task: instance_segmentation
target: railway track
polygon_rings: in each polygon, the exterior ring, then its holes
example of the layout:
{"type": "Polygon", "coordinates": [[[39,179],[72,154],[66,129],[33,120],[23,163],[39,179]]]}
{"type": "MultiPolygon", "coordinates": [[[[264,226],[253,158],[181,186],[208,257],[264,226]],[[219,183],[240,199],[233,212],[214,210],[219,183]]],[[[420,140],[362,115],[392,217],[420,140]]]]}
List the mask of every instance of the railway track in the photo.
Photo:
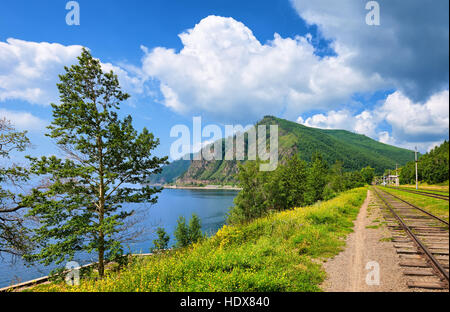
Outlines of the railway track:
{"type": "Polygon", "coordinates": [[[403,273],[408,277],[407,285],[411,288],[419,288],[441,290],[449,290],[449,229],[448,222],[433,215],[420,208],[374,186],[375,193],[384,205],[383,214],[392,233],[393,242],[397,252],[400,256],[400,265],[403,269],[403,273]]]}
{"type": "Polygon", "coordinates": [[[441,194],[426,192],[416,190],[412,190],[396,187],[387,187],[389,188],[401,191],[417,194],[426,196],[440,199],[444,200],[449,201],[449,197],[450,196],[441,194]]]}

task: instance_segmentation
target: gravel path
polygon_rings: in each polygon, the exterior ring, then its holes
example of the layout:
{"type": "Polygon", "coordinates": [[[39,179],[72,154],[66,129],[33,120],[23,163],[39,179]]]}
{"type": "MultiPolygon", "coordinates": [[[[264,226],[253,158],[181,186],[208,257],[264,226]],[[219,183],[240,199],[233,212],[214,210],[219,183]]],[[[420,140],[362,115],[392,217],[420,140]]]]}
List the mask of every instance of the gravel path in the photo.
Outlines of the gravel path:
{"type": "Polygon", "coordinates": [[[380,211],[375,201],[375,196],[372,192],[368,191],[368,195],[364,203],[354,224],[354,232],[347,237],[345,250],[335,257],[324,264],[325,269],[328,277],[321,286],[324,291],[333,292],[399,292],[414,291],[406,286],[406,277],[402,274],[402,270],[399,265],[399,258],[392,243],[388,239],[391,235],[386,227],[379,223],[384,221],[380,211]],[[379,285],[375,285],[369,280],[369,286],[366,282],[367,275],[374,271],[374,267],[366,266],[370,262],[377,262],[379,265],[379,285]]]}

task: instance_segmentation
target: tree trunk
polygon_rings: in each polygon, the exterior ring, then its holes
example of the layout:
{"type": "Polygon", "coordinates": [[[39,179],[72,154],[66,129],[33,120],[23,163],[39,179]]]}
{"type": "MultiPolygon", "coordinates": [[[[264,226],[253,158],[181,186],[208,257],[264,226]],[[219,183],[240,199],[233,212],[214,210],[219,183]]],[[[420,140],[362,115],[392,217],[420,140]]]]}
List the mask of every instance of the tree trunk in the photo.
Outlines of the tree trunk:
{"type": "Polygon", "coordinates": [[[98,137],[97,140],[99,151],[99,177],[100,181],[99,192],[99,225],[100,227],[98,241],[98,269],[100,278],[104,278],[104,259],[105,245],[103,229],[103,225],[105,209],[105,190],[104,181],[103,162],[102,141],[101,137],[98,137]]]}
{"type": "Polygon", "coordinates": [[[104,239],[103,234],[100,234],[99,239],[98,258],[98,270],[100,278],[103,278],[104,274],[104,239]]]}

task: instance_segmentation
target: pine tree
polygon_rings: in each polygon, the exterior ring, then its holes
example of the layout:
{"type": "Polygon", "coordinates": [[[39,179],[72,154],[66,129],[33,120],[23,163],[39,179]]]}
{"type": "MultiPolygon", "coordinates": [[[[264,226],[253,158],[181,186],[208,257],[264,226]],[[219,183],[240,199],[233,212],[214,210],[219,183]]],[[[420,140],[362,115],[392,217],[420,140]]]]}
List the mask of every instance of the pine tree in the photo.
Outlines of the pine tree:
{"type": "Polygon", "coordinates": [[[161,171],[160,166],[165,163],[167,158],[151,157],[151,151],[160,143],[145,127],[140,134],[133,128],[131,115],[121,119],[118,114],[119,104],[130,97],[120,89],[118,78],[113,72],[103,73],[100,62],[92,57],[89,51],[84,48],[77,64],[65,69],[65,74],[59,76],[61,82],[57,85],[60,95],[60,104],[52,104],[54,119],[49,127],[50,133],[46,135],[54,139],[59,147],[67,154],[65,160],[54,157],[30,158],[32,172],[47,179],[47,183],[43,187],[35,189],[24,201],[31,208],[30,215],[39,218],[42,226],[35,230],[34,240],[40,247],[33,253],[26,256],[28,260],[39,261],[46,265],[71,260],[77,252],[96,252],[98,257],[98,271],[101,278],[104,274],[105,261],[118,256],[114,253],[122,250],[118,236],[123,234],[124,220],[134,213],[121,207],[126,203],[156,203],[158,189],[139,185],[147,180],[150,175],[161,171]]]}

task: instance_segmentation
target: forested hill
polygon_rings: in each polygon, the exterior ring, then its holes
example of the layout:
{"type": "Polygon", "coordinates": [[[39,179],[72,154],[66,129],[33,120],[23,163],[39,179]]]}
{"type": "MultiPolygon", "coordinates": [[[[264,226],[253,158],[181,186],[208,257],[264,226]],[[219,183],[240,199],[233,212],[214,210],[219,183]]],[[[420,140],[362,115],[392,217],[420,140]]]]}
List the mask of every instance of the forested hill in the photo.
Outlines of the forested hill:
{"type": "MultiPolygon", "coordinates": [[[[344,170],[359,170],[367,166],[373,167],[378,175],[388,168],[395,168],[396,164],[402,166],[414,158],[414,153],[408,150],[381,143],[365,136],[342,130],[327,130],[307,127],[294,122],[270,116],[266,116],[255,125],[272,125],[277,124],[279,129],[279,156],[282,160],[295,154],[299,155],[302,160],[310,161],[315,152],[320,152],[328,164],[333,164],[338,160],[342,162],[344,170]]],[[[163,172],[172,172],[171,177],[179,176],[177,183],[223,183],[234,182],[237,171],[237,161],[191,161],[188,169],[183,172],[179,162],[168,165],[163,172]],[[174,175],[172,170],[174,166],[181,169],[174,175]]],[[[174,182],[167,179],[166,178],[164,182],[174,182]]]]}
{"type": "Polygon", "coordinates": [[[320,152],[326,161],[330,164],[332,164],[339,160],[343,162],[343,167],[347,170],[358,170],[369,165],[376,169],[376,173],[382,173],[385,168],[395,168],[396,164],[401,165],[413,159],[414,155],[413,151],[385,144],[372,139],[364,135],[357,134],[344,130],[333,130],[313,128],[309,127],[293,122],[269,116],[267,116],[258,124],[271,124],[275,123],[279,125],[279,144],[282,149],[290,148],[294,147],[303,160],[310,161],[312,156],[316,151],[320,152]]]}
{"type": "Polygon", "coordinates": [[[181,175],[187,171],[190,165],[191,161],[187,160],[180,159],[170,163],[169,165],[164,166],[161,173],[157,174],[151,176],[149,182],[152,184],[164,184],[171,183],[177,179],[181,175]]]}
{"type": "MultiPolygon", "coordinates": [[[[426,182],[430,184],[442,183],[449,180],[449,141],[444,141],[441,145],[436,147],[424,155],[419,158],[418,169],[418,177],[419,181],[426,182]]],[[[400,171],[400,183],[405,184],[415,184],[415,161],[409,161],[400,171]]]]}

